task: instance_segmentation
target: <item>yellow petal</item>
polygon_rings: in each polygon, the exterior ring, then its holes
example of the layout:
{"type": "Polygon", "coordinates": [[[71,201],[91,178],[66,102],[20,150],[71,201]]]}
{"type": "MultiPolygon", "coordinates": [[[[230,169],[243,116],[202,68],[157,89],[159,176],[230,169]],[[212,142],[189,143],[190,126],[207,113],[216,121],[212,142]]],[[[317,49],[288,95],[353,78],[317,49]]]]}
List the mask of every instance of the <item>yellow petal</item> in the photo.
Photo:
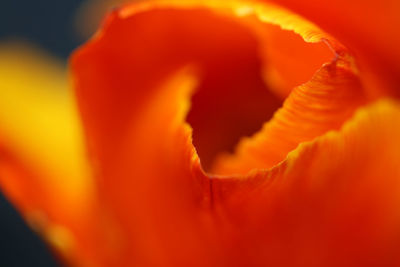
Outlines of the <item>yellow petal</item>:
{"type": "Polygon", "coordinates": [[[67,89],[68,85],[65,65],[60,61],[29,45],[18,43],[2,43],[0,47],[0,179],[1,188],[7,197],[14,203],[34,229],[38,231],[64,256],[74,254],[79,246],[82,255],[86,254],[87,243],[83,240],[76,242],[75,238],[78,232],[83,233],[87,232],[88,224],[94,198],[93,183],[85,151],[81,126],[71,91],[67,89]]]}
{"type": "Polygon", "coordinates": [[[63,64],[39,51],[25,45],[10,43],[0,45],[0,78],[1,82],[0,95],[0,134],[3,146],[9,149],[30,166],[33,166],[43,173],[43,184],[48,184],[55,192],[63,194],[58,196],[75,202],[75,208],[84,199],[91,186],[87,168],[80,124],[71,92],[68,88],[66,72],[63,64]]]}

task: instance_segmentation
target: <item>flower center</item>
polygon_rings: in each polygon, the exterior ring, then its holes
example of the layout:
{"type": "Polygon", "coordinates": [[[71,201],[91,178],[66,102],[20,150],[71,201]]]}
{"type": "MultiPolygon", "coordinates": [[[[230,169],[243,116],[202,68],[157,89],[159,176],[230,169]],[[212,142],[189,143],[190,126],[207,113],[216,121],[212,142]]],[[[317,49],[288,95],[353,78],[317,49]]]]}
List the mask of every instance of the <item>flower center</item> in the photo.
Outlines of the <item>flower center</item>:
{"type": "Polygon", "coordinates": [[[187,122],[193,127],[193,143],[201,160],[202,166],[205,171],[211,171],[215,157],[224,152],[233,153],[236,145],[241,138],[246,136],[250,136],[261,129],[263,123],[269,120],[273,114],[281,105],[282,101],[270,91],[262,79],[260,67],[261,63],[259,58],[255,51],[251,53],[248,51],[237,51],[239,54],[245,52],[242,57],[231,57],[228,62],[221,62],[221,66],[217,66],[207,70],[199,87],[192,99],[192,107],[187,117],[187,122]]]}
{"type": "Polygon", "coordinates": [[[277,96],[269,89],[262,76],[263,68],[259,42],[253,32],[247,27],[225,17],[211,16],[202,23],[214,26],[204,32],[197,30],[197,38],[205,40],[199,53],[200,57],[199,67],[201,72],[199,84],[195,93],[192,97],[191,109],[187,116],[187,122],[193,127],[193,143],[200,158],[203,169],[209,173],[212,169],[214,160],[220,153],[233,153],[236,145],[241,138],[252,135],[262,128],[263,123],[269,120],[277,109],[281,106],[283,98],[277,96]]]}
{"type": "Polygon", "coordinates": [[[214,25],[206,31],[204,36],[198,33],[197,37],[204,40],[202,58],[200,63],[201,77],[197,90],[192,97],[191,109],[187,116],[187,121],[193,128],[193,143],[199,156],[203,169],[209,173],[213,173],[214,164],[221,154],[234,153],[238,143],[245,138],[249,138],[262,129],[263,124],[269,121],[275,112],[281,107],[284,100],[293,87],[308,81],[324,62],[328,62],[331,54],[325,45],[305,43],[301,37],[291,31],[285,31],[276,26],[256,23],[251,18],[241,23],[225,17],[213,17],[208,23],[203,20],[203,24],[214,25]],[[314,52],[316,56],[308,57],[314,52]]]}

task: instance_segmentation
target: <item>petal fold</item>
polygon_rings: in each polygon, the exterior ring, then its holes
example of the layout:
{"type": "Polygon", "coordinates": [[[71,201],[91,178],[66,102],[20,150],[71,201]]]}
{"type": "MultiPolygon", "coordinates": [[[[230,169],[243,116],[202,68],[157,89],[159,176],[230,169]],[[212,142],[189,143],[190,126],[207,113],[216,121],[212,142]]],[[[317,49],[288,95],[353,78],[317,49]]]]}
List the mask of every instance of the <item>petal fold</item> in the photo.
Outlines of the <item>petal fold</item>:
{"type": "Polygon", "coordinates": [[[344,125],[340,131],[332,131],[310,142],[305,143],[289,154],[288,158],[278,166],[264,172],[253,173],[247,180],[233,179],[213,179],[213,186],[215,209],[221,221],[226,223],[221,234],[228,240],[226,246],[230,248],[229,255],[239,255],[230,260],[239,265],[245,264],[251,266],[267,265],[280,266],[374,266],[378,265],[397,266],[400,261],[398,253],[400,214],[398,210],[400,183],[400,171],[398,164],[400,145],[399,139],[400,131],[400,105],[398,101],[388,100],[381,100],[356,112],[355,116],[344,125]]]}
{"type": "Polygon", "coordinates": [[[244,139],[240,142],[234,154],[230,155],[220,155],[212,172],[222,175],[242,175],[257,169],[268,169],[285,159],[287,154],[303,142],[309,141],[331,130],[338,130],[353,114],[356,109],[366,103],[365,93],[357,76],[346,61],[340,60],[325,65],[318,71],[310,81],[294,89],[284,103],[283,107],[277,111],[272,119],[264,125],[263,129],[253,137],[244,139]]]}
{"type": "Polygon", "coordinates": [[[398,14],[400,10],[400,2],[389,0],[378,1],[374,0],[360,0],[350,1],[342,0],[332,1],[308,0],[304,1],[290,0],[271,0],[275,3],[285,7],[315,23],[324,30],[333,36],[352,51],[355,54],[358,65],[361,71],[361,78],[363,83],[368,89],[369,96],[377,98],[389,94],[399,96],[398,84],[400,84],[399,78],[400,68],[400,39],[398,32],[400,21],[398,14]]]}
{"type": "MultiPolygon", "coordinates": [[[[91,41],[77,51],[71,60],[75,88],[84,124],[90,155],[95,169],[101,208],[110,217],[111,225],[103,232],[113,237],[112,254],[108,260],[112,266],[128,265],[151,266],[217,266],[248,262],[252,263],[269,262],[264,258],[250,258],[251,251],[243,249],[243,255],[231,247],[242,240],[247,244],[254,235],[240,235],[237,225],[249,226],[251,232],[253,220],[243,215],[239,200],[244,198],[256,207],[246,189],[257,185],[257,180],[247,179],[240,181],[226,177],[222,179],[204,173],[191,139],[192,131],[185,121],[190,104],[190,98],[200,86],[208,70],[217,70],[224,74],[231,66],[232,59],[244,55],[235,53],[236,49],[241,50],[245,56],[257,49],[253,40],[262,42],[258,30],[262,22],[271,22],[298,33],[307,41],[314,43],[328,42],[340,58],[322,68],[310,82],[293,90],[284,90],[281,96],[291,95],[271,123],[274,135],[300,129],[299,135],[288,135],[288,140],[278,140],[276,152],[264,166],[246,163],[238,173],[242,174],[253,168],[269,168],[280,162],[299,144],[313,139],[331,130],[339,130],[361,104],[365,103],[364,94],[347,50],[331,37],[297,16],[281,17],[288,12],[268,6],[267,10],[237,2],[188,2],[162,1],[125,6],[115,10],[107,17],[102,28],[91,41]],[[241,258],[232,260],[228,256],[232,251],[241,258]],[[247,221],[224,219],[236,215],[247,221]],[[234,187],[242,182],[243,191],[234,187]],[[239,205],[237,213],[231,202],[239,205]],[[254,19],[258,20],[258,26],[253,26],[254,19]],[[230,229],[238,234],[231,234],[230,229]]],[[[247,247],[257,252],[270,241],[266,237],[247,247]]],[[[261,214],[250,208],[249,215],[256,219],[261,214]]],[[[258,171],[250,175],[264,177],[265,171],[258,171]]],[[[298,84],[305,76],[291,80],[291,84],[298,84]]],[[[273,176],[279,167],[265,175],[273,176]]],[[[273,35],[272,28],[265,30],[273,35]]],[[[278,220],[286,218],[272,216],[278,220]]],[[[271,221],[271,229],[276,225],[271,221]]]]}

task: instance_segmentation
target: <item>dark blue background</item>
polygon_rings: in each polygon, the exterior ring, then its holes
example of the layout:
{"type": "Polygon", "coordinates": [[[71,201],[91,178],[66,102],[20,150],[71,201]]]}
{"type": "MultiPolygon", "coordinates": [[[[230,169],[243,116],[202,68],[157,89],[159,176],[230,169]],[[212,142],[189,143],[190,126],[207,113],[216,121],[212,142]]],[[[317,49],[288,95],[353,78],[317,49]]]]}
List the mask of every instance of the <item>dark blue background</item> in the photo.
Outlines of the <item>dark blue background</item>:
{"type": "Polygon", "coordinates": [[[56,55],[66,58],[68,55],[81,41],[74,28],[74,17],[77,9],[83,1],[81,0],[0,0],[0,39],[9,38],[22,38],[34,42],[49,51],[56,55]]]}
{"type": "MultiPolygon", "coordinates": [[[[48,51],[52,54],[66,59],[71,51],[79,45],[82,41],[76,33],[74,26],[74,17],[77,9],[83,1],[79,0],[0,0],[0,41],[20,39],[29,41],[48,51]]],[[[21,267],[25,266],[34,267],[60,266],[54,259],[45,244],[26,225],[22,219],[1,194],[0,197],[0,267],[21,267]]]]}

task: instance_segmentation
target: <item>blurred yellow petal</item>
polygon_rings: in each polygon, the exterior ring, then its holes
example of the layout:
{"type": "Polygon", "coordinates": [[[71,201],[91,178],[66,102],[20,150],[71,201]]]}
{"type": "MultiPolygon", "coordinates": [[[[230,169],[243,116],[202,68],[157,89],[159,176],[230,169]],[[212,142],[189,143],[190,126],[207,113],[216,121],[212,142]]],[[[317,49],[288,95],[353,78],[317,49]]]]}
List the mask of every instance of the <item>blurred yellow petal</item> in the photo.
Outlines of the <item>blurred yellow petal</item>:
{"type": "Polygon", "coordinates": [[[0,78],[1,82],[0,93],[0,135],[6,148],[10,148],[25,162],[29,165],[39,169],[44,183],[48,184],[56,192],[58,197],[62,197],[76,202],[74,206],[79,206],[83,199],[88,193],[91,186],[88,174],[87,163],[85,159],[81,128],[71,91],[67,89],[68,85],[65,66],[60,62],[28,46],[11,43],[0,45],[0,78]]]}
{"type": "Polygon", "coordinates": [[[82,131],[72,92],[68,88],[68,78],[65,64],[37,49],[26,44],[16,43],[2,43],[0,49],[0,184],[4,193],[17,207],[23,214],[32,227],[51,243],[58,252],[67,257],[79,249],[84,256],[86,248],[91,245],[86,244],[82,233],[86,233],[89,226],[90,216],[94,211],[93,206],[93,186],[84,146],[82,131]],[[74,240],[77,235],[81,235],[79,244],[74,240]]]}

